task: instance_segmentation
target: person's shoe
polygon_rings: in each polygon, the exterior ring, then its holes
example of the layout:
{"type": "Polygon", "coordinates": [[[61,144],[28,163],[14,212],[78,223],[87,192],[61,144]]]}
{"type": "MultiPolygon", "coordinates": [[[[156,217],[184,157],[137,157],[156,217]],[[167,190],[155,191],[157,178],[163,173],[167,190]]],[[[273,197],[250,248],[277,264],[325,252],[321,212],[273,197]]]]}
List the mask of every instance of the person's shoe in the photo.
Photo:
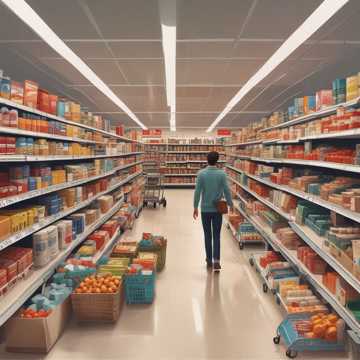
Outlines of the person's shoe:
{"type": "Polygon", "coordinates": [[[208,270],[213,268],[213,265],[212,261],[206,260],[207,268],[208,270]]]}
{"type": "Polygon", "coordinates": [[[215,262],[213,266],[214,273],[215,272],[220,272],[221,268],[221,266],[219,262],[215,262]]]}

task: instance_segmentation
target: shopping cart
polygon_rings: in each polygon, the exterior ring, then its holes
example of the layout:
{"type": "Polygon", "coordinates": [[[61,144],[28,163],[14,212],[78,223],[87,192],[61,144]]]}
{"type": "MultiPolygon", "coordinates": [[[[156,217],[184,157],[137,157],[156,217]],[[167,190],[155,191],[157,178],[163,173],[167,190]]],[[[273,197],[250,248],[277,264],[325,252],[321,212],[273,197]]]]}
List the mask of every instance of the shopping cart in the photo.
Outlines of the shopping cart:
{"type": "Polygon", "coordinates": [[[163,207],[166,207],[167,203],[166,199],[164,195],[164,176],[159,172],[157,173],[146,173],[145,176],[144,199],[144,206],[148,206],[148,205],[152,204],[155,209],[159,205],[163,205],[163,207]]]}

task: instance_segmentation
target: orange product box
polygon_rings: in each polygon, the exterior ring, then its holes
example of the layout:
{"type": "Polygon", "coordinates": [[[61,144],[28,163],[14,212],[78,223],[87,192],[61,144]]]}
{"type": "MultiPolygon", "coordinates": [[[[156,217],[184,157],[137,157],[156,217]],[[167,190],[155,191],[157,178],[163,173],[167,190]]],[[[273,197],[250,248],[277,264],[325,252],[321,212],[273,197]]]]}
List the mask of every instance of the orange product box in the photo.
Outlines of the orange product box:
{"type": "Polygon", "coordinates": [[[34,82],[29,80],[25,80],[24,85],[24,105],[34,108],[37,108],[38,98],[38,84],[34,82]]]}
{"type": "Polygon", "coordinates": [[[11,86],[10,99],[14,102],[22,105],[24,100],[24,88],[22,84],[18,82],[14,81],[11,81],[11,86]]]}
{"type": "Polygon", "coordinates": [[[7,281],[8,283],[17,278],[17,263],[16,261],[0,258],[0,269],[6,270],[7,277],[7,281]]]}

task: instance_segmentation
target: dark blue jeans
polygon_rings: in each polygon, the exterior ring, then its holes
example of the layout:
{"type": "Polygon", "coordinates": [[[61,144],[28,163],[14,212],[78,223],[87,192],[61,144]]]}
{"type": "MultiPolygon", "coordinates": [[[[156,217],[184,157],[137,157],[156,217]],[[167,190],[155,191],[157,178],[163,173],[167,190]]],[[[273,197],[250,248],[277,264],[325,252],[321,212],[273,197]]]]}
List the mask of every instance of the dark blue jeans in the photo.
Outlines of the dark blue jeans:
{"type": "Polygon", "coordinates": [[[202,222],[204,233],[205,240],[206,258],[208,262],[216,261],[220,261],[220,235],[222,223],[222,214],[215,212],[202,212],[201,215],[202,222]]]}

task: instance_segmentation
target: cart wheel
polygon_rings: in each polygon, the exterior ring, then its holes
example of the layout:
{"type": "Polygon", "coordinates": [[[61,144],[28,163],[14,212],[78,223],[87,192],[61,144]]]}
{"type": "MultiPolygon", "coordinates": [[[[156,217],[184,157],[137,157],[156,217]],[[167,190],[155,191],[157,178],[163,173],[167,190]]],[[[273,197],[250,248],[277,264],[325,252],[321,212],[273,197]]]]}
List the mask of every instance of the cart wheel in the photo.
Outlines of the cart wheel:
{"type": "Polygon", "coordinates": [[[153,206],[155,209],[157,205],[156,202],[154,202],[153,206]]]}
{"type": "Polygon", "coordinates": [[[166,199],[163,199],[163,207],[165,208],[167,206],[167,202],[166,199]]]}
{"type": "Polygon", "coordinates": [[[266,293],[268,292],[268,288],[267,284],[264,283],[263,286],[263,292],[266,293]]]}
{"type": "Polygon", "coordinates": [[[249,258],[249,262],[252,267],[254,266],[254,259],[253,258],[249,258]]]}
{"type": "Polygon", "coordinates": [[[241,242],[239,242],[239,249],[242,250],[244,249],[244,244],[241,242]]]}
{"type": "Polygon", "coordinates": [[[147,201],[143,201],[145,202],[143,203],[145,207],[148,205],[147,201]]]}
{"type": "Polygon", "coordinates": [[[297,351],[290,349],[289,348],[286,352],[286,356],[292,359],[296,358],[298,354],[297,351]]]}
{"type": "Polygon", "coordinates": [[[279,344],[280,342],[280,336],[279,335],[273,338],[274,345],[275,344],[279,344]]]}

